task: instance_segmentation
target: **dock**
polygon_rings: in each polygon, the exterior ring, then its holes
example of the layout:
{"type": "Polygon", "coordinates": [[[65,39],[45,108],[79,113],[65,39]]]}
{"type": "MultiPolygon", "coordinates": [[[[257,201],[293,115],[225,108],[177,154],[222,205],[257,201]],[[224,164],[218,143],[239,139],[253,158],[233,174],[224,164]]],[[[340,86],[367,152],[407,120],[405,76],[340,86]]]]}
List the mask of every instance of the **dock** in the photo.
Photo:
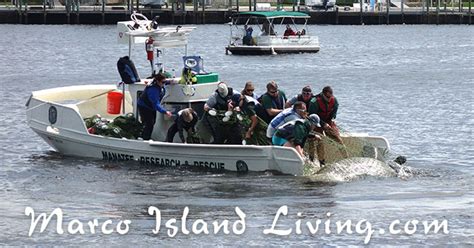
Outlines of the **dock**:
{"type": "MultiPolygon", "coordinates": [[[[159,16],[159,22],[163,24],[221,24],[228,23],[232,14],[239,12],[252,10],[252,6],[226,6],[226,8],[212,8],[208,6],[187,6],[183,9],[179,9],[175,4],[161,8],[147,8],[130,4],[122,5],[107,6],[104,0],[99,5],[77,6],[72,6],[56,4],[56,6],[48,6],[44,0],[44,5],[17,4],[0,6],[0,23],[7,24],[115,24],[119,21],[128,20],[130,15],[134,10],[150,18],[159,16]]],[[[372,10],[339,6],[329,9],[322,9],[316,10],[305,8],[301,6],[287,6],[280,8],[289,11],[302,11],[308,13],[311,17],[307,24],[350,25],[410,24],[457,24],[472,25],[472,14],[471,3],[467,6],[446,6],[448,5],[427,6],[400,8],[391,7],[372,10]]]]}

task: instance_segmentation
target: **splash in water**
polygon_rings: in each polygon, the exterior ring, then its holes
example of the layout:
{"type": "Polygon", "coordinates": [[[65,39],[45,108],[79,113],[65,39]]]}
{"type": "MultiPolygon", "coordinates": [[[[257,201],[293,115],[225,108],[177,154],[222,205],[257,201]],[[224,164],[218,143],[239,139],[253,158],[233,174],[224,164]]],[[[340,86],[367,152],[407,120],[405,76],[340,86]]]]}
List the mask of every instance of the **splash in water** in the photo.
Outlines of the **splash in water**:
{"type": "Polygon", "coordinates": [[[312,181],[333,182],[346,182],[367,176],[378,177],[399,177],[404,179],[410,177],[412,173],[409,167],[393,162],[389,162],[387,163],[373,158],[359,157],[354,157],[350,158],[347,158],[321,167],[318,161],[312,162],[308,160],[305,164],[305,176],[308,176],[312,181]]]}

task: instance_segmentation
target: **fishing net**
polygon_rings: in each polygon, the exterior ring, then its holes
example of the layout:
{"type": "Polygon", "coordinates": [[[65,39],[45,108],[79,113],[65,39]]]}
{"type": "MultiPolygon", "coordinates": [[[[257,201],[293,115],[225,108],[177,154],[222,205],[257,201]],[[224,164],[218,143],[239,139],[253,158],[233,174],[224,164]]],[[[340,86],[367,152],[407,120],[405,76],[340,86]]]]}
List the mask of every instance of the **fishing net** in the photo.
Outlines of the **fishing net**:
{"type": "Polygon", "coordinates": [[[332,178],[344,179],[363,176],[364,175],[372,176],[376,175],[381,176],[391,176],[396,175],[402,178],[408,178],[411,174],[411,169],[403,164],[406,159],[402,156],[398,156],[390,152],[386,148],[374,145],[374,140],[370,141],[370,136],[358,135],[352,135],[346,130],[339,127],[341,131],[342,144],[329,136],[321,136],[321,140],[310,139],[306,142],[305,149],[305,156],[304,175],[309,176],[326,174],[325,175],[332,178]],[[320,164],[318,160],[324,160],[325,165],[320,164]]]}
{"type": "MultiPolygon", "coordinates": [[[[257,115],[257,124],[254,129],[253,134],[249,139],[245,139],[247,145],[271,145],[271,141],[266,136],[266,132],[268,125],[268,124],[259,117],[257,115]]],[[[243,115],[243,120],[241,121],[242,129],[242,137],[246,138],[245,137],[246,132],[249,128],[250,127],[252,122],[249,116],[247,115],[243,115]]]]}

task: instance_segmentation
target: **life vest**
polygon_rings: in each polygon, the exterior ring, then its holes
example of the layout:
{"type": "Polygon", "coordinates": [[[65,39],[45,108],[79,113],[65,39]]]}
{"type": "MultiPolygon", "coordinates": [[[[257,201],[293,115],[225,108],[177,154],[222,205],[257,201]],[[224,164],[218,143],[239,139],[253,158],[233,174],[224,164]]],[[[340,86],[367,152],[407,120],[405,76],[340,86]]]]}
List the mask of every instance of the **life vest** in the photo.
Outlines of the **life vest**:
{"type": "MultiPolygon", "coordinates": [[[[228,87],[228,93],[226,97],[222,98],[216,89],[215,93],[216,91],[216,104],[214,108],[217,110],[227,110],[228,108],[228,101],[230,100],[234,100],[232,99],[233,93],[233,89],[230,87],[228,87]]],[[[234,102],[233,103],[234,106],[238,106],[238,104],[234,102]]]]}
{"type": "Polygon", "coordinates": [[[193,84],[197,82],[197,80],[196,76],[195,76],[190,68],[185,67],[182,72],[181,79],[180,78],[179,84],[193,84]]]}
{"type": "MultiPolygon", "coordinates": [[[[153,83],[151,84],[146,86],[144,90],[140,96],[140,99],[144,102],[147,107],[153,110],[155,109],[155,105],[154,107],[152,103],[149,99],[148,96],[148,90],[152,87],[159,87],[159,86],[153,83]]],[[[164,88],[164,86],[161,90],[159,97],[160,101],[162,100],[166,92],[164,88]]]]}
{"type": "Polygon", "coordinates": [[[316,98],[317,103],[319,107],[319,113],[317,113],[318,115],[323,121],[328,122],[331,120],[331,114],[333,111],[335,103],[335,98],[333,97],[332,96],[329,100],[329,102],[326,102],[323,97],[324,96],[318,95],[316,98]]]}
{"type": "Polygon", "coordinates": [[[304,119],[298,119],[296,120],[295,120],[288,122],[277,128],[276,135],[279,137],[285,138],[285,139],[289,140],[293,138],[294,138],[294,130],[298,122],[304,124],[304,119]]]}

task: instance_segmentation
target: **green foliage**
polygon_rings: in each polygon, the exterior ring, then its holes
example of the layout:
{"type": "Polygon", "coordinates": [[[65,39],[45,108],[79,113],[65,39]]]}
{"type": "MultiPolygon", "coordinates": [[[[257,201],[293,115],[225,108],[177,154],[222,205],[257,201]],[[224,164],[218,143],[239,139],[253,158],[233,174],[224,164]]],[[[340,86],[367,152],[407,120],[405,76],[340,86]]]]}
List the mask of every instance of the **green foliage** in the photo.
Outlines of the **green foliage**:
{"type": "Polygon", "coordinates": [[[135,139],[139,137],[143,129],[142,124],[138,122],[132,113],[128,113],[117,117],[111,122],[97,114],[91,117],[84,119],[86,126],[91,134],[106,136],[110,137],[121,138],[135,139]]]}
{"type": "MultiPolygon", "coordinates": [[[[268,126],[267,122],[266,124],[261,118],[257,117],[258,122],[250,139],[246,139],[247,144],[250,145],[271,145],[271,144],[270,140],[266,137],[266,131],[268,126]]],[[[251,125],[251,120],[248,115],[241,115],[243,116],[243,120],[241,121],[242,129],[242,137],[246,138],[245,137],[246,132],[251,125]]]]}

